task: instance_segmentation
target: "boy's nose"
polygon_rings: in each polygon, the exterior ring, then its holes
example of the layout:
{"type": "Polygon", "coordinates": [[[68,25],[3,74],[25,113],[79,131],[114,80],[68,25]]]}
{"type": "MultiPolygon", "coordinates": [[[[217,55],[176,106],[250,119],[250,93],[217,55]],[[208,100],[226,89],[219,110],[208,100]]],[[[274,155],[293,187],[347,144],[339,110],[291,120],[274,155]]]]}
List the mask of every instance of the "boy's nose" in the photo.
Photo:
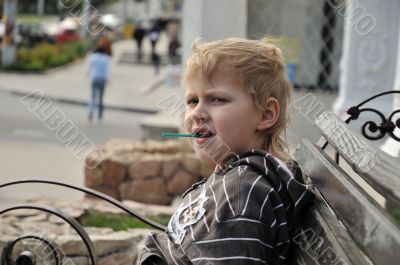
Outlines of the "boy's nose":
{"type": "Polygon", "coordinates": [[[196,122],[204,121],[208,119],[209,117],[208,113],[207,112],[204,108],[199,105],[198,105],[196,109],[192,112],[191,119],[196,122]]]}

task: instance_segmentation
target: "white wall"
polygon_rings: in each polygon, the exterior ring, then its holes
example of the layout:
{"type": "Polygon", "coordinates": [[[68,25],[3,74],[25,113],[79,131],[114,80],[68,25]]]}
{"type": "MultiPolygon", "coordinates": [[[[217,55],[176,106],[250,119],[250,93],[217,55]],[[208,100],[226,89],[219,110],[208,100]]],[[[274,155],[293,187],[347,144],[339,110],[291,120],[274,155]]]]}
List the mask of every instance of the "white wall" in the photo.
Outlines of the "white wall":
{"type": "Polygon", "coordinates": [[[191,45],[195,39],[200,37],[205,41],[210,41],[230,37],[246,37],[247,29],[247,0],[194,0],[184,0],[183,17],[183,60],[185,61],[191,53],[191,45]]]}

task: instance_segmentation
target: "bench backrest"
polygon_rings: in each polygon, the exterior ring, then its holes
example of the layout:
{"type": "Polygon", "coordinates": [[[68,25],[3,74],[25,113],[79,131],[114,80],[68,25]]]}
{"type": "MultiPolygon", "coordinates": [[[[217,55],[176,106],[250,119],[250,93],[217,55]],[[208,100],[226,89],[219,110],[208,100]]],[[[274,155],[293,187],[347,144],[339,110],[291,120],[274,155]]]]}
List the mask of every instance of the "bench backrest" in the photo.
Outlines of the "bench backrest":
{"type": "Polygon", "coordinates": [[[316,123],[324,137],[340,156],[353,170],[350,170],[341,164],[337,165],[333,155],[304,139],[295,154],[295,158],[302,167],[306,178],[310,178],[316,190],[317,199],[306,219],[303,226],[303,232],[295,236],[297,263],[302,264],[396,264],[400,263],[400,231],[399,220],[393,219],[393,212],[400,208],[400,161],[370,146],[366,141],[362,140],[353,132],[349,130],[346,124],[329,112],[325,112],[317,118],[316,123]],[[379,196],[371,195],[365,191],[368,184],[385,199],[379,203],[379,196]],[[354,180],[355,176],[366,182],[360,184],[354,180]]]}

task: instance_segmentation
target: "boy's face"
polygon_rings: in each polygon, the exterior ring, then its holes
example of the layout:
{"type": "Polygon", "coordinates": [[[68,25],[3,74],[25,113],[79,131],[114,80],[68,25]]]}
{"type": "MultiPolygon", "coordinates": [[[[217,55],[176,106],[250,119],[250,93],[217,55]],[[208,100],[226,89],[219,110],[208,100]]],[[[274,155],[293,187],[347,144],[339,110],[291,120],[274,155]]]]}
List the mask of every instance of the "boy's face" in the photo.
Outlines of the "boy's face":
{"type": "Polygon", "coordinates": [[[237,154],[257,148],[262,148],[263,143],[262,134],[257,128],[261,113],[257,108],[250,95],[245,89],[240,79],[236,77],[227,69],[223,69],[214,74],[210,82],[206,82],[200,74],[195,74],[185,81],[185,99],[186,103],[185,122],[185,130],[189,133],[195,133],[199,131],[209,137],[207,138],[192,138],[192,145],[197,156],[204,162],[212,165],[219,164],[226,155],[233,152],[237,154]]]}

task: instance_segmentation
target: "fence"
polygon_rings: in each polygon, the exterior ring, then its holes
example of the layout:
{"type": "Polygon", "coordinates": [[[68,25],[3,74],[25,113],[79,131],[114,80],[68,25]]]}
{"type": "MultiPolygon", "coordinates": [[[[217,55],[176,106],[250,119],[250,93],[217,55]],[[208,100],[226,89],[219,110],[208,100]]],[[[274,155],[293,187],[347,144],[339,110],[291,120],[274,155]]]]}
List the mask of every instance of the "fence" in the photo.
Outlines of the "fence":
{"type": "Polygon", "coordinates": [[[281,45],[285,52],[289,70],[295,87],[312,89],[317,88],[328,90],[337,90],[339,85],[339,64],[342,52],[342,44],[344,24],[345,22],[343,17],[339,12],[338,8],[332,4],[335,1],[323,0],[271,0],[267,1],[259,0],[248,1],[248,37],[253,38],[259,38],[264,35],[281,36],[287,37],[281,45]]]}

